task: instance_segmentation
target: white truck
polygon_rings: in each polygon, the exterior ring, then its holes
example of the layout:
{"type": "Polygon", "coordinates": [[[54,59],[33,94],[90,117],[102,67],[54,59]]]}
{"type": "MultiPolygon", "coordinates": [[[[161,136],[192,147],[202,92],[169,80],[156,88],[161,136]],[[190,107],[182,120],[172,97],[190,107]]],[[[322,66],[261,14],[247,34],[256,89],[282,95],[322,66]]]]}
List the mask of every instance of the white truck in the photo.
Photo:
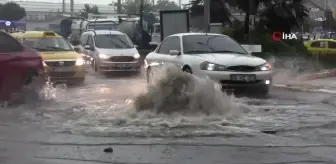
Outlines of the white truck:
{"type": "MultiPolygon", "coordinates": [[[[126,34],[131,38],[134,36],[137,30],[137,25],[139,24],[140,18],[138,17],[127,17],[115,16],[117,17],[103,18],[93,19],[89,20],[81,19],[72,19],[71,30],[71,34],[70,38],[79,38],[82,33],[89,30],[117,30],[122,32],[126,34]]],[[[155,23],[152,35],[152,42],[160,43],[160,25],[159,23],[155,23]]],[[[147,23],[144,21],[143,23],[144,29],[147,29],[147,23]]]]}

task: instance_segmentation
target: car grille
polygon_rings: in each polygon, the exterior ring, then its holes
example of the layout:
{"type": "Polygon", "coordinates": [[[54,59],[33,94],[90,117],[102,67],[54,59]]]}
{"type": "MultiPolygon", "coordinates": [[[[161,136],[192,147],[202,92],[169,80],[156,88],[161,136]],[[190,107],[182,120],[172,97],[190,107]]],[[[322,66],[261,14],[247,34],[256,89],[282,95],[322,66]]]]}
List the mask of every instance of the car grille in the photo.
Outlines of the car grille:
{"type": "Polygon", "coordinates": [[[73,77],[75,74],[75,72],[50,72],[47,74],[51,77],[56,77],[54,78],[63,77],[73,77]]]}
{"type": "Polygon", "coordinates": [[[241,65],[243,66],[232,66],[225,68],[229,71],[242,72],[251,72],[256,71],[256,67],[252,66],[245,66],[241,65]]]}
{"type": "Polygon", "coordinates": [[[115,57],[111,57],[109,60],[109,61],[116,62],[132,62],[136,59],[134,57],[130,56],[113,56],[115,57]]]}
{"type": "Polygon", "coordinates": [[[45,61],[46,65],[50,66],[51,67],[65,67],[74,66],[76,63],[76,61],[45,61]]]}
{"type": "Polygon", "coordinates": [[[239,84],[237,85],[242,84],[257,84],[263,81],[259,80],[250,82],[242,81],[237,81],[225,80],[221,80],[220,83],[223,84],[239,84]]]}

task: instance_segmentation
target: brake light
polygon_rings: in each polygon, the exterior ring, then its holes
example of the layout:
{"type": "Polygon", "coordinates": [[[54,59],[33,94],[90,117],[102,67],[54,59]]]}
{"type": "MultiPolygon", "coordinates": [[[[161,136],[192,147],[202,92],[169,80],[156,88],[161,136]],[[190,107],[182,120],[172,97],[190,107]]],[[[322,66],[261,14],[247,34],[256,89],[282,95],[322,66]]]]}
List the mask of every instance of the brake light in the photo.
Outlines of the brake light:
{"type": "Polygon", "coordinates": [[[40,60],[39,69],[44,71],[44,67],[43,60],[42,56],[40,56],[40,60]]]}
{"type": "Polygon", "coordinates": [[[269,63],[267,63],[266,66],[270,69],[272,69],[272,65],[269,63]]]}

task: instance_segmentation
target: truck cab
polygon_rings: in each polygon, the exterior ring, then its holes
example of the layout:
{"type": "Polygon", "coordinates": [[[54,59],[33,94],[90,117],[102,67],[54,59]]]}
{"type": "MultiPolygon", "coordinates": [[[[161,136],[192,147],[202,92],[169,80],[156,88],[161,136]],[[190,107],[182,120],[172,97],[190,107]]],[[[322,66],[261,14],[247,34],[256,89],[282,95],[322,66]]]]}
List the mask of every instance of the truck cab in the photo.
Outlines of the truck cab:
{"type": "Polygon", "coordinates": [[[161,41],[161,28],[160,23],[154,23],[153,27],[152,40],[151,42],[154,43],[160,43],[161,41]]]}

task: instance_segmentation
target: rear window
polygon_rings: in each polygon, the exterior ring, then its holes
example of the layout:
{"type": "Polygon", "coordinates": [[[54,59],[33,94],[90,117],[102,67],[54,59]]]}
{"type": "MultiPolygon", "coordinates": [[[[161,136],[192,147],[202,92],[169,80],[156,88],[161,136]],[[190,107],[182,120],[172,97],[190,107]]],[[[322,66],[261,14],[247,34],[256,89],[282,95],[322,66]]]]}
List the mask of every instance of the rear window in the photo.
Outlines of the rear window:
{"type": "Polygon", "coordinates": [[[63,38],[59,37],[47,37],[43,38],[24,38],[22,43],[29,47],[40,51],[73,51],[73,49],[69,43],[63,38]]]}
{"type": "Polygon", "coordinates": [[[134,46],[132,42],[127,35],[113,34],[108,34],[104,35],[96,35],[95,38],[95,44],[97,48],[110,49],[125,49],[134,48],[134,46]]]}
{"type": "Polygon", "coordinates": [[[0,54],[1,52],[3,53],[10,52],[14,52],[23,50],[23,48],[19,41],[18,41],[10,35],[4,32],[0,32],[0,54]]]}

